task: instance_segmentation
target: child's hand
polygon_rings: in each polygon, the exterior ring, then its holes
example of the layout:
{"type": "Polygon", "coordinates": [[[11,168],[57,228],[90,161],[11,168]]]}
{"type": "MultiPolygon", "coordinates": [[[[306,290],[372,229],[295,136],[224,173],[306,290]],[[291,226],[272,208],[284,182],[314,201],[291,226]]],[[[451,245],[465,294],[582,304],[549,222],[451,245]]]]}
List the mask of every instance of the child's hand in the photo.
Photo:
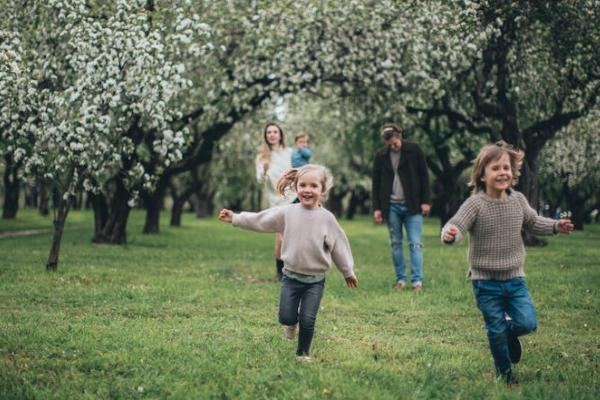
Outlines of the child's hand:
{"type": "Polygon", "coordinates": [[[357,276],[352,276],[345,278],[345,280],[348,288],[357,288],[358,286],[358,279],[355,277],[357,276]]]}
{"type": "Polygon", "coordinates": [[[561,233],[569,234],[574,228],[574,226],[570,220],[566,219],[561,219],[556,222],[555,225],[556,232],[561,233]]]}
{"type": "Polygon", "coordinates": [[[373,217],[376,224],[383,224],[383,219],[381,210],[375,210],[373,214],[373,217]]]}
{"type": "Polygon", "coordinates": [[[453,226],[449,227],[445,234],[444,233],[443,240],[444,242],[449,244],[454,242],[458,233],[458,228],[457,228],[453,226]]]}
{"type": "Polygon", "coordinates": [[[219,212],[218,219],[221,220],[221,221],[231,223],[233,218],[233,211],[227,209],[223,209],[219,212]]]}

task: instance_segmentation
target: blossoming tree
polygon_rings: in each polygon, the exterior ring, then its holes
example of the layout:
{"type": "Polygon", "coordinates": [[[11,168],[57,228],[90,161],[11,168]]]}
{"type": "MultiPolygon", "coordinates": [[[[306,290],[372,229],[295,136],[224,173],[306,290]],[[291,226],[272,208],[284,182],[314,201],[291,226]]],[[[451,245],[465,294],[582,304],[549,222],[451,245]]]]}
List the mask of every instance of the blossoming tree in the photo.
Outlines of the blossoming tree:
{"type": "Polygon", "coordinates": [[[545,187],[557,187],[562,196],[554,196],[563,199],[577,230],[582,230],[584,223],[588,222],[593,209],[600,211],[600,194],[598,190],[600,186],[600,137],[598,133],[600,126],[600,110],[594,110],[587,116],[577,121],[566,128],[545,147],[541,155],[540,175],[546,183],[545,187]]]}
{"type": "Polygon", "coordinates": [[[189,83],[182,75],[182,66],[164,57],[164,44],[160,29],[156,29],[148,17],[145,4],[116,1],[112,5],[94,4],[78,0],[65,2],[54,0],[25,10],[18,1],[8,2],[3,9],[3,30],[16,37],[20,32],[20,40],[11,40],[9,54],[15,54],[22,71],[6,76],[14,80],[25,77],[6,86],[18,87],[21,80],[29,84],[31,94],[19,104],[2,104],[2,112],[17,122],[12,124],[7,137],[14,159],[23,163],[22,175],[29,176],[42,175],[52,181],[61,198],[55,210],[53,240],[47,266],[51,271],[57,268],[62,231],[69,211],[71,198],[79,190],[99,191],[109,178],[121,176],[115,197],[121,204],[124,213],[128,213],[127,196],[118,197],[139,183],[150,187],[156,177],[145,171],[137,153],[141,151],[139,144],[144,142],[146,130],[156,132],[147,146],[155,153],[160,166],[180,160],[185,143],[185,129],[173,131],[169,123],[177,118],[178,111],[172,107],[176,97],[189,83]]]}

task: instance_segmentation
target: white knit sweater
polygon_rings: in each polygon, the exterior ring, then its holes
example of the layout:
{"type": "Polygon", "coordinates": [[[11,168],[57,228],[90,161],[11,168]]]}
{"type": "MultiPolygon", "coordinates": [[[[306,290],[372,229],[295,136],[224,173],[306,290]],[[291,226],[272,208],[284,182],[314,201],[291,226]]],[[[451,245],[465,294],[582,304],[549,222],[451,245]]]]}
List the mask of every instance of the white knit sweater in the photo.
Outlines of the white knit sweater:
{"type": "Polygon", "coordinates": [[[245,212],[233,215],[233,225],[239,227],[260,232],[279,232],[283,234],[281,258],[284,262],[285,268],[293,272],[306,275],[312,275],[323,274],[329,270],[332,260],[345,278],[354,276],[354,263],[349,242],[345,234],[332,213],[321,207],[309,208],[298,203],[270,208],[257,213],[245,212]]]}

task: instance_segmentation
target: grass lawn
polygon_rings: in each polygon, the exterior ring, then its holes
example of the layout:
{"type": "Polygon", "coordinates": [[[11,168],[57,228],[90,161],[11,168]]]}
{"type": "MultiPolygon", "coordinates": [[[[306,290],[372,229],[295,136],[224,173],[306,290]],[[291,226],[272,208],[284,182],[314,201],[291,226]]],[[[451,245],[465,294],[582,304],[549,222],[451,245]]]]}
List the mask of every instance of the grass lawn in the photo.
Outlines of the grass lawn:
{"type": "MultiPolygon", "coordinates": [[[[586,226],[586,230],[569,236],[549,237],[547,247],[528,249],[526,268],[530,290],[538,311],[538,333],[523,337],[523,359],[515,370],[522,384],[515,390],[496,383],[484,326],[466,278],[466,246],[442,246],[438,240],[438,220],[428,219],[425,229],[425,289],[419,296],[409,290],[395,291],[386,230],[364,218],[341,222],[351,240],[360,287],[356,290],[346,289],[341,275],[334,269],[329,273],[312,350],[316,362],[301,365],[294,360],[295,343],[284,339],[277,321],[279,286],[274,280],[273,235],[243,231],[214,220],[200,220],[185,214],[182,228],[161,227],[161,235],[141,235],[143,213],[133,212],[128,229],[129,244],[125,247],[90,244],[94,219],[90,212],[71,212],[63,239],[58,273],[46,273],[45,264],[50,246],[50,233],[0,239],[0,398],[81,399],[109,398],[336,399],[501,399],[524,398],[549,399],[600,399],[600,271],[600,225],[586,226]]],[[[37,216],[35,210],[20,210],[17,221],[0,221],[0,231],[49,228],[52,221],[37,216]]]]}

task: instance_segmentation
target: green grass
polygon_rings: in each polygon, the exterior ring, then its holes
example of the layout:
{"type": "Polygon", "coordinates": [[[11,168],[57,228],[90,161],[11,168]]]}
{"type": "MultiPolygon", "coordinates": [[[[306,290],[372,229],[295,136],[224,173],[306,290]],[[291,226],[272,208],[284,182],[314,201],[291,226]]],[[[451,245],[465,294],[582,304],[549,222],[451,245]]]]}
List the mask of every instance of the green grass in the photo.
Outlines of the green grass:
{"type": "MultiPolygon", "coordinates": [[[[345,288],[341,275],[332,269],[328,276],[313,347],[314,364],[299,364],[294,360],[295,342],[285,341],[277,321],[279,286],[274,280],[273,235],[242,231],[214,220],[199,220],[185,214],[182,228],[161,227],[161,235],[141,235],[143,213],[133,212],[128,230],[129,242],[126,247],[90,244],[94,220],[91,213],[74,211],[70,216],[62,244],[59,271],[47,274],[45,264],[50,245],[50,234],[0,239],[0,399],[134,398],[353,399],[476,399],[480,398],[595,399],[600,397],[599,263],[600,257],[600,226],[594,225],[572,235],[548,238],[549,246],[528,250],[526,269],[539,320],[538,333],[523,337],[524,357],[516,370],[522,386],[512,390],[496,383],[482,319],[476,307],[466,275],[466,246],[443,247],[438,241],[438,221],[429,219],[424,230],[426,287],[420,296],[408,290],[394,291],[386,230],[365,219],[342,222],[353,248],[361,288],[354,291],[345,288]]],[[[21,210],[17,222],[0,221],[0,231],[49,227],[51,221],[37,216],[35,211],[21,210]]]]}

